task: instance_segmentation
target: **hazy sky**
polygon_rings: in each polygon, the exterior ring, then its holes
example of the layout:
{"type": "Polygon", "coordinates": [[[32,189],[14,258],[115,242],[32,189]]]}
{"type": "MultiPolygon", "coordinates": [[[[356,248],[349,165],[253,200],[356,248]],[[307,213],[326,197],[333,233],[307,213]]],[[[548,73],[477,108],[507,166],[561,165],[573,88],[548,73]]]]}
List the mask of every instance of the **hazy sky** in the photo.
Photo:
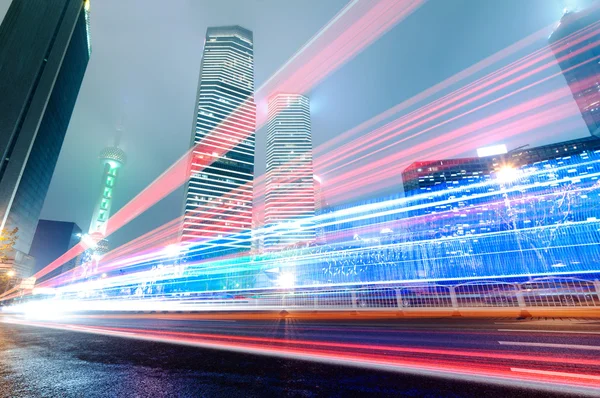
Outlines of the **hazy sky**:
{"type": "MultiPolygon", "coordinates": [[[[101,168],[97,155],[103,147],[112,144],[118,119],[124,115],[124,132],[122,146],[128,154],[128,161],[115,194],[115,211],[126,203],[185,152],[189,145],[198,77],[205,31],[208,26],[238,24],[254,31],[255,53],[255,82],[257,88],[346,4],[346,0],[91,0],[92,55],[42,213],[42,218],[76,222],[82,229],[87,230],[99,188],[101,168]]],[[[314,146],[318,145],[400,102],[559,19],[566,0],[429,0],[414,13],[310,92],[314,146]]],[[[177,191],[111,237],[112,245],[122,243],[181,214],[182,194],[177,191]]],[[[531,136],[526,142],[533,145],[588,134],[582,125],[560,137],[531,136]]],[[[260,130],[257,134],[256,174],[264,172],[265,132],[260,130]]],[[[4,16],[11,0],[0,0],[0,19],[4,16]]]]}

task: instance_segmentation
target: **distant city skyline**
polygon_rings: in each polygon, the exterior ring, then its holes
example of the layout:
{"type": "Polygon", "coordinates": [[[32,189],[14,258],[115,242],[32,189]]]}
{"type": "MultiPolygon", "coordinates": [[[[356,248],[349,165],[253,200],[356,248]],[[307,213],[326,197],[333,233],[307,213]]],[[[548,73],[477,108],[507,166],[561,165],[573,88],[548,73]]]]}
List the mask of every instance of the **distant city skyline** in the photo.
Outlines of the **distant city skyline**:
{"type": "MultiPolygon", "coordinates": [[[[306,1],[289,7],[277,2],[230,2],[163,5],[149,0],[142,8],[132,3],[108,1],[91,3],[94,55],[57,169],[42,216],[53,219],[73,220],[84,226],[89,222],[89,208],[93,206],[95,186],[87,181],[97,181],[96,156],[98,150],[110,143],[105,133],[111,129],[126,97],[131,133],[122,143],[131,160],[123,176],[122,197],[114,199],[116,210],[134,196],[184,152],[189,141],[189,105],[193,99],[204,34],[207,25],[239,24],[254,30],[257,45],[256,84],[260,85],[337,13],[348,1],[306,1]],[[64,193],[71,184],[81,187],[70,200],[69,211],[64,206],[64,193]],[[89,145],[82,150],[82,139],[89,145]],[[71,164],[81,165],[76,170],[71,164]]],[[[407,98],[515,42],[536,30],[558,21],[566,4],[562,1],[533,0],[529,2],[513,0],[486,5],[474,0],[458,0],[453,4],[443,1],[431,0],[341,69],[323,82],[310,93],[313,121],[313,141],[316,146],[407,98]],[[419,36],[419,45],[401,38],[419,36]],[[463,27],[457,30],[449,25],[463,27]],[[438,62],[432,62],[433,53],[438,62]]],[[[112,244],[119,245],[181,214],[181,189],[111,236],[112,244]]],[[[585,135],[582,122],[578,128],[564,132],[564,137],[536,135],[526,143],[534,145],[585,135]]],[[[259,131],[257,137],[257,159],[264,159],[266,147],[266,131],[259,131]]],[[[263,174],[264,164],[257,161],[256,175],[263,174]]],[[[332,175],[323,177],[324,195],[332,175]]],[[[511,149],[523,143],[507,143],[511,149]]]]}

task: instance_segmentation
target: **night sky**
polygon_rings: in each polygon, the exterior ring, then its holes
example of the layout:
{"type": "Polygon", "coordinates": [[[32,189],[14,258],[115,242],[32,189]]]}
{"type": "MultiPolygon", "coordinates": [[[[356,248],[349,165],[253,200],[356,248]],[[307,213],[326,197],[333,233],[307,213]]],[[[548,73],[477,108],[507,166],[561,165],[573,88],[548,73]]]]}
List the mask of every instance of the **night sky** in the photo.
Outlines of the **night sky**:
{"type": "MultiPolygon", "coordinates": [[[[237,24],[254,31],[255,61],[255,84],[257,88],[341,9],[349,0],[91,0],[92,55],[42,213],[42,218],[76,222],[82,229],[87,230],[100,185],[101,166],[97,156],[100,150],[113,142],[117,121],[123,117],[124,133],[120,143],[129,156],[115,194],[114,210],[123,206],[185,152],[189,145],[194,115],[194,105],[205,31],[208,26],[237,24]]],[[[316,146],[376,115],[532,33],[559,20],[564,6],[584,5],[594,0],[429,0],[406,19],[308,93],[311,100],[313,142],[316,146]]],[[[109,238],[113,246],[123,243],[180,215],[183,207],[182,190],[171,195],[109,238]]],[[[536,145],[589,135],[582,122],[574,129],[551,137],[539,132],[513,142],[504,142],[511,148],[525,144],[536,145]]],[[[259,176],[265,170],[266,130],[257,133],[256,172],[259,176]]],[[[0,19],[4,16],[11,0],[0,0],[0,19]]],[[[474,155],[475,148],[465,148],[467,155],[474,155]]],[[[564,80],[556,81],[557,86],[564,85],[564,80]]],[[[398,192],[402,182],[398,176],[398,192]]]]}

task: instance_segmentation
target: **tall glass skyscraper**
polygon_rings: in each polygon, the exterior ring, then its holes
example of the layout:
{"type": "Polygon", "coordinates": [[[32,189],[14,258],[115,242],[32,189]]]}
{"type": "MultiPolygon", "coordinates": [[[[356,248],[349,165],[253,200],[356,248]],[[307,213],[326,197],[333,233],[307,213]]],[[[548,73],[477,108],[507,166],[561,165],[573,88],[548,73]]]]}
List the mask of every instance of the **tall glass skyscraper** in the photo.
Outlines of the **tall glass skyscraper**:
{"type": "Polygon", "coordinates": [[[182,241],[187,243],[196,242],[192,252],[201,257],[211,257],[234,252],[249,251],[251,246],[252,198],[254,166],[256,116],[256,106],[254,100],[254,76],[253,35],[251,31],[238,26],[208,27],[205,41],[198,88],[192,137],[193,154],[189,170],[189,180],[186,191],[182,241]]]}
{"type": "Polygon", "coordinates": [[[584,120],[591,134],[600,138],[600,58],[600,46],[598,42],[600,38],[600,8],[596,6],[595,8],[578,12],[568,12],[564,14],[559,25],[550,37],[549,42],[563,72],[565,78],[570,88],[584,120]]]}
{"type": "Polygon", "coordinates": [[[267,132],[267,161],[265,207],[265,225],[281,224],[276,234],[269,236],[265,236],[265,247],[282,246],[315,239],[314,225],[306,224],[302,221],[315,215],[315,198],[310,113],[310,103],[307,97],[297,94],[278,94],[271,98],[269,102],[267,132]],[[289,228],[285,228],[285,224],[289,224],[289,228]]]}
{"type": "Polygon", "coordinates": [[[32,271],[33,263],[27,259],[40,214],[88,63],[91,49],[89,35],[89,0],[13,0],[0,28],[0,218],[0,228],[19,228],[18,237],[15,247],[15,267],[21,276],[28,276],[32,271]]]}

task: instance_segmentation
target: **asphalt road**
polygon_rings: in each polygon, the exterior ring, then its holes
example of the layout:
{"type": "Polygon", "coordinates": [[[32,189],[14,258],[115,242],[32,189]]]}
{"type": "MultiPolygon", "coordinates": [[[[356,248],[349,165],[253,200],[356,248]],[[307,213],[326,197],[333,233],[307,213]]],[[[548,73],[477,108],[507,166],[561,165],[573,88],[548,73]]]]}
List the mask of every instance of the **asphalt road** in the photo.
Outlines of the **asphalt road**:
{"type": "Polygon", "coordinates": [[[520,320],[499,318],[482,320],[455,319],[383,320],[376,321],[276,319],[253,320],[236,317],[218,320],[192,314],[153,315],[81,315],[53,321],[42,321],[3,315],[0,328],[0,397],[238,397],[321,396],[494,397],[600,396],[600,319],[546,319],[520,320]]]}

